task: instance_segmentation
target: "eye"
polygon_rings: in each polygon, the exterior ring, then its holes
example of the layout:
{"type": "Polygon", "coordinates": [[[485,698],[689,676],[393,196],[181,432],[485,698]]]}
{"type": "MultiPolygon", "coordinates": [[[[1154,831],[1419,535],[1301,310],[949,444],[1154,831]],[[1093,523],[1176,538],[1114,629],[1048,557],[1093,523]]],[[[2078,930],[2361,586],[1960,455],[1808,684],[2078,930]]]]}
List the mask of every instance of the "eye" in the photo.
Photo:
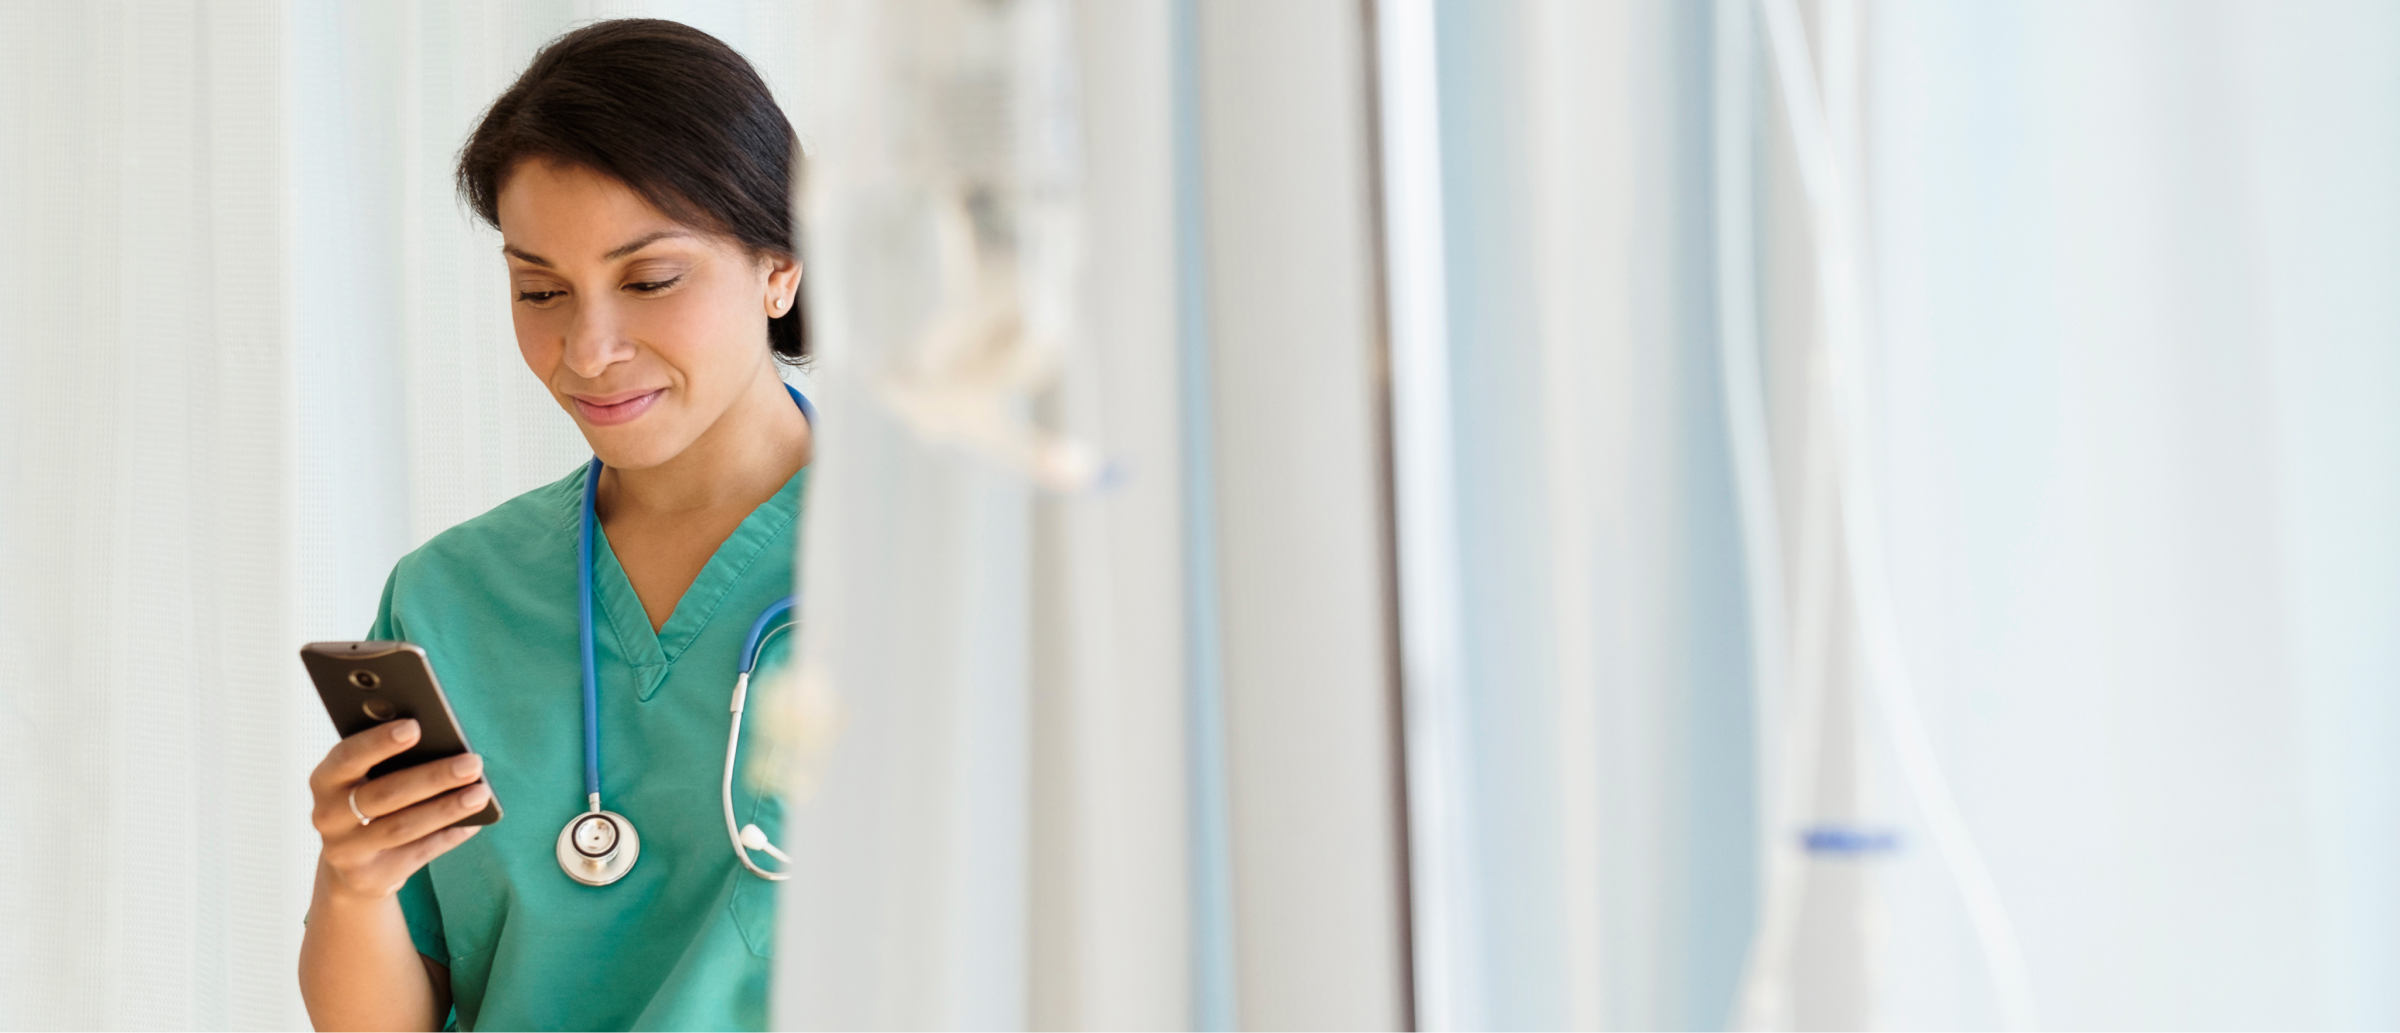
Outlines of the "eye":
{"type": "Polygon", "coordinates": [[[655,294],[676,286],[684,277],[679,275],[671,279],[628,283],[625,289],[642,294],[655,294]]]}
{"type": "Polygon", "coordinates": [[[549,301],[563,294],[563,291],[522,291],[517,293],[517,300],[538,305],[549,301]]]}

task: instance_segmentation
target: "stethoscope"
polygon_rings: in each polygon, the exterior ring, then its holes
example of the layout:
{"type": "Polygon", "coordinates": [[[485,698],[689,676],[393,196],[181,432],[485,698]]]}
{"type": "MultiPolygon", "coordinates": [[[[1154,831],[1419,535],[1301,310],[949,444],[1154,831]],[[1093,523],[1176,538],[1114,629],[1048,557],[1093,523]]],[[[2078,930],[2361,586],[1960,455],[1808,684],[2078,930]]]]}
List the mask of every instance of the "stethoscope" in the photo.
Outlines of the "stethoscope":
{"type": "MultiPolygon", "coordinates": [[[[596,456],[589,464],[584,488],[579,541],[579,621],[584,729],[584,761],[587,810],[571,819],[560,833],[556,848],[558,862],[568,876],[585,885],[604,886],[622,879],[639,859],[641,840],[629,818],[603,808],[600,787],[598,700],[593,611],[593,543],[596,527],[596,487],[603,464],[596,456]]],[[[723,814],[732,848],[743,866],[758,877],[778,881],[789,878],[789,872],[768,871],[755,862],[749,851],[762,850],[787,866],[791,859],[771,843],[756,824],[738,826],[731,792],[748,681],[768,641],[794,626],[791,622],[774,623],[795,608],[796,596],[786,596],[770,604],[753,623],[745,640],[730,709],[731,713],[721,789],[723,814]]],[[[811,427],[816,422],[813,408],[796,389],[785,387],[811,427]]]]}

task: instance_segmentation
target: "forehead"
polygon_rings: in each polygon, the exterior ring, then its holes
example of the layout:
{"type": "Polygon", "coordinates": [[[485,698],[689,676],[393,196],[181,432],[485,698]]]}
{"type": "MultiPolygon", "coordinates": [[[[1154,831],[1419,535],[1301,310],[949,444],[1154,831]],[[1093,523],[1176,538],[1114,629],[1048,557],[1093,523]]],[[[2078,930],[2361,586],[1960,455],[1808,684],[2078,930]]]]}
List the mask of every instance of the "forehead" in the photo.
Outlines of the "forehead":
{"type": "Polygon", "coordinates": [[[704,242],[707,235],[671,219],[619,179],[584,166],[530,158],[512,168],[502,182],[495,208],[506,247],[541,254],[553,261],[593,259],[635,238],[666,231],[685,230],[694,234],[697,242],[704,242]]]}

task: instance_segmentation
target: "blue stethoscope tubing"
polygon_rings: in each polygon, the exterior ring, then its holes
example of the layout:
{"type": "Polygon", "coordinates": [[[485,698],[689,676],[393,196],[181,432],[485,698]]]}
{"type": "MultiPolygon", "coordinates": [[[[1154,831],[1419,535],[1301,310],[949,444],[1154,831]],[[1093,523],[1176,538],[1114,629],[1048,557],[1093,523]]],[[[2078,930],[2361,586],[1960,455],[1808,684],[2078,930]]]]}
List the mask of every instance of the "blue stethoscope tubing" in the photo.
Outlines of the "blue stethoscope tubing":
{"type": "MultiPolygon", "coordinates": [[[[593,581],[597,483],[604,464],[596,455],[586,468],[578,546],[578,616],[584,734],[584,782],[589,813],[602,813],[599,749],[599,727],[593,581]]],[[[737,858],[754,874],[780,882],[788,873],[766,871],[749,857],[749,849],[763,849],[780,860],[789,861],[753,826],[736,831],[731,798],[731,778],[748,682],[762,651],[763,641],[790,626],[769,627],[796,607],[797,597],[789,594],[772,602],[756,619],[746,635],[731,704],[732,725],[728,742],[722,798],[729,832],[737,858]]],[[[811,427],[817,423],[814,408],[798,390],[787,384],[786,390],[811,427]]]]}

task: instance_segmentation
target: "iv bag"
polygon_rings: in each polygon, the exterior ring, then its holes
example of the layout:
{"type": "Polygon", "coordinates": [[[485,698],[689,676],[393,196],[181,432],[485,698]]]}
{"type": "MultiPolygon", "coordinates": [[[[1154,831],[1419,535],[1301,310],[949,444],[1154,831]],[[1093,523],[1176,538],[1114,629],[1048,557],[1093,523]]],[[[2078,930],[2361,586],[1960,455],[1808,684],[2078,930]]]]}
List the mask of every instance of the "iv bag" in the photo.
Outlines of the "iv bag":
{"type": "Polygon", "coordinates": [[[836,0],[825,8],[820,35],[823,132],[813,148],[802,191],[812,277],[820,277],[822,363],[845,365],[880,403],[924,440],[961,447],[1056,491],[1095,485],[1105,466],[1094,448],[1030,423],[1028,400],[1057,380],[1072,333],[1079,254],[1077,121],[1070,10],[1065,0],[836,0]]]}

